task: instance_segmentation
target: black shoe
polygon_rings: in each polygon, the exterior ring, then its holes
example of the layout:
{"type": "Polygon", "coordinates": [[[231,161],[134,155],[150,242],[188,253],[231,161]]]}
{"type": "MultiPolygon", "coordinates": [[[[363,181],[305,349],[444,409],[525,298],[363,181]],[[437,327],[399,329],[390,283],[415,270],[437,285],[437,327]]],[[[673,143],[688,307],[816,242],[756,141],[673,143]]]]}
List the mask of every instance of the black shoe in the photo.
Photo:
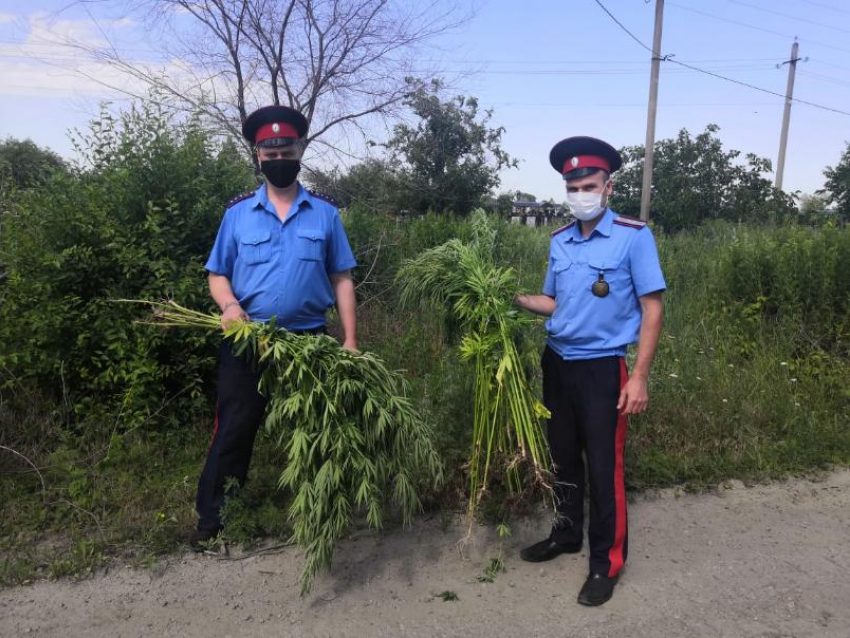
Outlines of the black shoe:
{"type": "Polygon", "coordinates": [[[577,603],[588,606],[598,606],[603,604],[611,598],[617,578],[610,578],[598,573],[591,573],[586,580],[578,596],[577,603]]]}
{"type": "Polygon", "coordinates": [[[521,550],[520,555],[523,560],[530,562],[542,562],[550,560],[564,553],[578,553],[582,548],[582,542],[567,545],[558,543],[550,539],[546,539],[521,550]]]}
{"type": "Polygon", "coordinates": [[[209,543],[217,537],[221,531],[222,528],[203,528],[193,531],[189,539],[189,543],[191,550],[197,553],[203,552],[204,550],[208,549],[209,543]]]}

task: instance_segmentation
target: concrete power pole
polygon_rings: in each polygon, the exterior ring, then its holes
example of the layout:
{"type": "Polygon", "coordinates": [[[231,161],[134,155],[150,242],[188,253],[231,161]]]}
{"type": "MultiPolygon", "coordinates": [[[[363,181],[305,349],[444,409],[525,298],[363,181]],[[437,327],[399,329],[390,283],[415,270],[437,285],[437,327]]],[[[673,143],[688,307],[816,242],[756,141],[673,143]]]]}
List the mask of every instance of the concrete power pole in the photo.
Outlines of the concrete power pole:
{"type": "Polygon", "coordinates": [[[789,126],[795,76],[796,64],[800,59],[798,56],[798,44],[796,37],[792,47],[790,60],[781,64],[789,64],[789,69],[784,111],[777,164],[775,187],[780,190],[782,189],[783,177],[789,126]]]}
{"type": "Polygon", "coordinates": [[[656,0],[655,21],[651,65],[651,72],[645,149],[640,218],[644,221],[648,221],[651,194],[656,116],[659,72],[661,59],[660,55],[662,34],[663,12],[664,0],[656,0]]]}

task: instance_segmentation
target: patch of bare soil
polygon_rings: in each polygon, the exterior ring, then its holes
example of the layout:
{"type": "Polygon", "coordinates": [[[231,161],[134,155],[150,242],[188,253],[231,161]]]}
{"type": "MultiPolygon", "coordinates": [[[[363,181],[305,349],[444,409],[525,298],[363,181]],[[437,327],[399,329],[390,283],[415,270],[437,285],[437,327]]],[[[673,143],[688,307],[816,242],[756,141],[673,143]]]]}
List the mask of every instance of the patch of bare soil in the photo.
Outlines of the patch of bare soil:
{"type": "Polygon", "coordinates": [[[850,637],[850,470],[841,470],[818,481],[798,480],[747,488],[739,484],[698,495],[681,495],[673,489],[639,497],[630,506],[630,556],[612,600],[601,608],[583,608],[574,601],[587,571],[587,552],[563,556],[543,565],[526,564],[517,557],[520,548],[543,537],[549,529],[545,517],[516,522],[503,550],[507,570],[492,583],[477,582],[486,561],[497,552],[495,528],[478,527],[462,558],[456,544],[466,531],[460,521],[447,527],[434,520],[420,520],[411,531],[360,534],[339,544],[332,573],[318,577],[311,596],[300,598],[297,582],[302,562],[296,547],[235,560],[186,553],[145,571],[119,567],[83,582],[45,582],[0,591],[0,636],[115,637],[218,636],[462,636],[466,637],[607,636],[850,637]],[[457,600],[443,600],[443,592],[455,593],[457,600]]]}

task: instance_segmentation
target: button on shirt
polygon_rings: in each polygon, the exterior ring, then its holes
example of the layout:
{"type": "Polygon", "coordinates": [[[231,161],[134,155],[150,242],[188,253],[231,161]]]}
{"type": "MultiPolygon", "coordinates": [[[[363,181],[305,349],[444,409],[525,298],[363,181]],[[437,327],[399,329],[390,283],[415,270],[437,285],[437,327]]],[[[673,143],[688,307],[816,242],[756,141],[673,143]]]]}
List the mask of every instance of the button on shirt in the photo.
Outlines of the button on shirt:
{"type": "Polygon", "coordinates": [[[639,298],[646,294],[665,290],[666,286],[659,262],[656,245],[650,229],[631,219],[614,222],[619,216],[608,208],[589,237],[582,237],[579,222],[572,224],[552,237],[549,264],[543,288],[544,294],[555,298],[557,309],[547,323],[548,345],[565,359],[590,359],[611,356],[625,356],[629,344],[638,340],[642,314],[639,298]],[[608,296],[600,297],[593,294],[591,288],[601,272],[609,287],[608,296]]]}
{"type": "Polygon", "coordinates": [[[291,330],[303,330],[321,327],[325,324],[325,311],[336,302],[329,275],[352,269],[356,264],[336,206],[311,193],[299,184],[298,193],[284,222],[279,220],[264,183],[258,190],[227,208],[205,269],[228,278],[235,296],[252,320],[266,322],[275,316],[278,325],[291,330]]]}

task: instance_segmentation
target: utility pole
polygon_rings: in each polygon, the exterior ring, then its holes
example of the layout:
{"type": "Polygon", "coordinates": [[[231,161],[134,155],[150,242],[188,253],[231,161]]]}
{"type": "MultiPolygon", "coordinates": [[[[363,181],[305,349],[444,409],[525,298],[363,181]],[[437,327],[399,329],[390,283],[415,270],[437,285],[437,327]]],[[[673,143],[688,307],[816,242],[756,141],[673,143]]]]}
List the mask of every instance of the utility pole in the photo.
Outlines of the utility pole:
{"type": "Polygon", "coordinates": [[[795,76],[796,64],[800,59],[798,56],[798,43],[796,37],[792,47],[790,60],[777,65],[778,68],[785,64],[789,64],[789,69],[781,134],[776,174],[775,187],[780,190],[782,189],[783,177],[788,134],[795,76]]]}
{"type": "Polygon", "coordinates": [[[645,149],[640,218],[644,221],[648,221],[651,194],[655,132],[659,72],[661,59],[660,53],[661,47],[664,0],[656,0],[655,11],[655,21],[651,63],[651,72],[645,149]]]}

